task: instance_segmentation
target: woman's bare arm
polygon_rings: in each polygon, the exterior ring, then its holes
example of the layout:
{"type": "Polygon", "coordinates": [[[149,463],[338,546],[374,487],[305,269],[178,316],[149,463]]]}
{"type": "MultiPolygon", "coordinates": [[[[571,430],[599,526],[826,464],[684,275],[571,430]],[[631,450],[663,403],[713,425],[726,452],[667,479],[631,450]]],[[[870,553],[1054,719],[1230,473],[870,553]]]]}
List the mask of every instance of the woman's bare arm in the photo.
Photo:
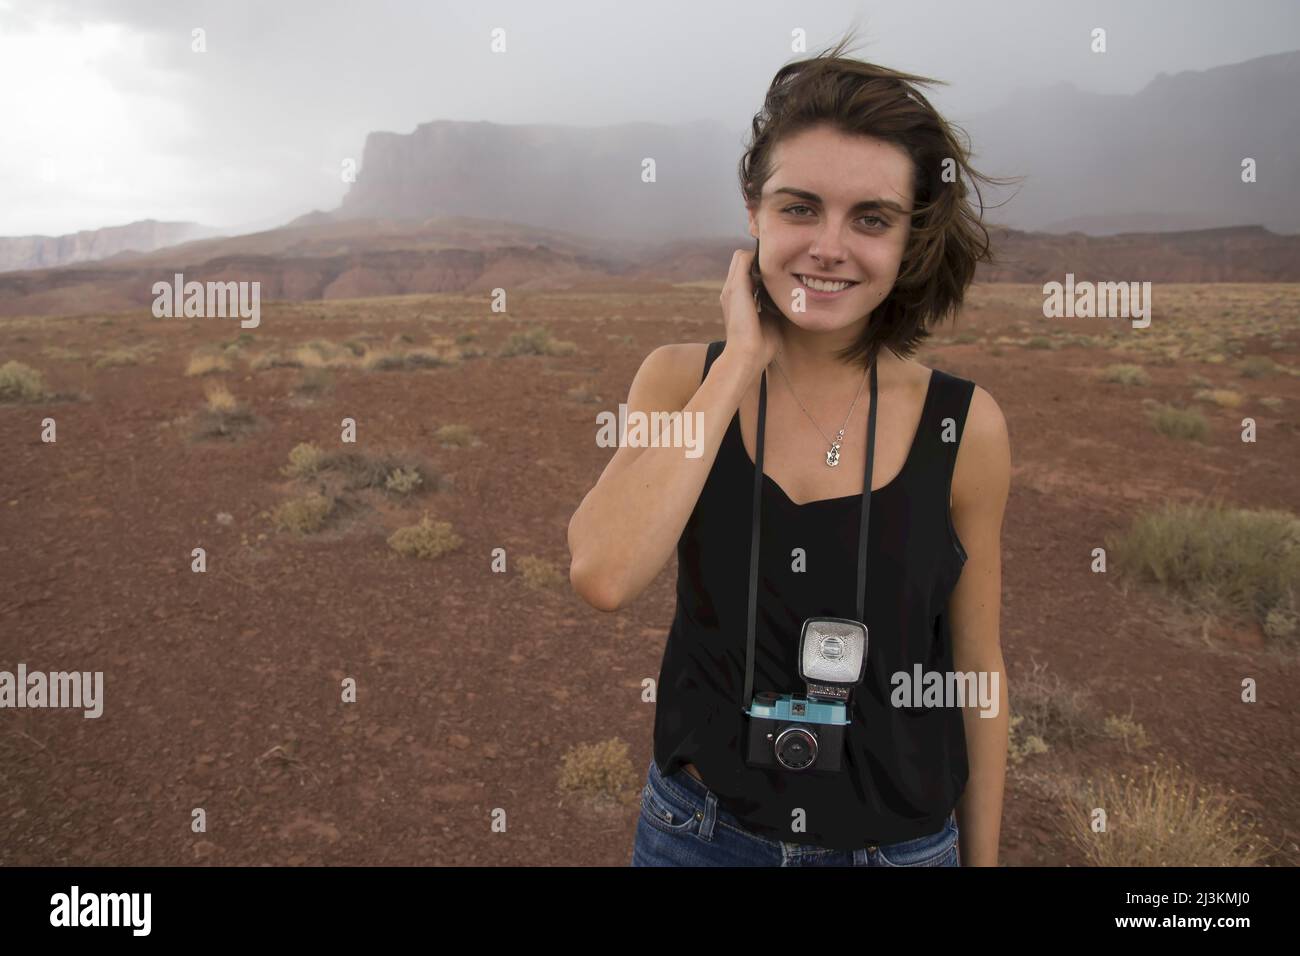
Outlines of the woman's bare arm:
{"type": "Polygon", "coordinates": [[[983,388],[975,388],[954,471],[952,493],[952,523],[969,557],[950,599],[954,669],[959,672],[988,673],[989,686],[997,696],[987,711],[968,704],[963,713],[969,773],[966,788],[956,808],[961,866],[996,866],[998,862],[1009,731],[1009,692],[1000,640],[1001,576],[1001,532],[1011,475],[1010,445],[1006,422],[996,402],[983,388]]]}
{"type": "Polygon", "coordinates": [[[700,350],[687,344],[658,347],[645,359],[632,384],[627,402],[629,423],[634,412],[678,412],[693,419],[695,448],[620,446],[574,514],[568,526],[571,584],[581,597],[599,610],[614,611],[636,599],[665,566],[699,497],[725,433],[748,385],[762,371],[761,361],[728,346],[715,361],[703,383],[699,385],[703,362],[690,361],[700,350]]]}

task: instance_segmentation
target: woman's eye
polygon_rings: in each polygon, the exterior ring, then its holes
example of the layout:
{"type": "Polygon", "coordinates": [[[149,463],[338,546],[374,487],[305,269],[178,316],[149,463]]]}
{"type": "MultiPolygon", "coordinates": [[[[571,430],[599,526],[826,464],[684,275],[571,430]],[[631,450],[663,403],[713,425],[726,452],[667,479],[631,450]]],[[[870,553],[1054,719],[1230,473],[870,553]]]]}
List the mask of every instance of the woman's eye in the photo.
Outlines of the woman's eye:
{"type": "MultiPolygon", "coordinates": [[[[871,220],[872,224],[869,228],[884,228],[889,226],[888,222],[880,217],[872,215],[858,217],[862,220],[871,220]]],[[[792,213],[796,210],[801,209],[811,210],[811,207],[805,204],[797,204],[786,208],[783,212],[792,213]]],[[[799,219],[803,216],[795,216],[799,219]]]]}

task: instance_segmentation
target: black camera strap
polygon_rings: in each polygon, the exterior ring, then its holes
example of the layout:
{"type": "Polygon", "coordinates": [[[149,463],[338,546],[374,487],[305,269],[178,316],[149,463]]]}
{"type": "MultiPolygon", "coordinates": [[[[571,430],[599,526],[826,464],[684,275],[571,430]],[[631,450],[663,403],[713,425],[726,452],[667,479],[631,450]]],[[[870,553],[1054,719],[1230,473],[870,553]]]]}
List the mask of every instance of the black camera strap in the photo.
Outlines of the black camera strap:
{"type": "MultiPolygon", "coordinates": [[[[767,369],[761,376],[757,423],[754,477],[747,645],[744,692],[741,710],[747,713],[752,701],[754,662],[756,638],[757,590],[759,559],[760,519],[762,494],[767,369]]],[[[868,533],[877,406],[877,361],[873,360],[870,371],[870,406],[868,418],[867,449],[860,524],[857,583],[857,621],[864,623],[868,533]]]]}

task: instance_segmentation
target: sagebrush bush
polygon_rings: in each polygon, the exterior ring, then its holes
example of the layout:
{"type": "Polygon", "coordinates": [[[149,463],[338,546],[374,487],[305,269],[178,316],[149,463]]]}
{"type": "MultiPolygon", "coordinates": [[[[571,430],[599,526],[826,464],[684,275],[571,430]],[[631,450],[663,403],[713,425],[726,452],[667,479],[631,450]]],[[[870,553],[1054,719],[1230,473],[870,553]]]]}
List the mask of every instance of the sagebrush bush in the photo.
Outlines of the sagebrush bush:
{"type": "Polygon", "coordinates": [[[561,755],[561,764],[557,783],[562,790],[575,791],[590,797],[618,801],[628,800],[635,795],[639,779],[630,759],[627,742],[614,738],[592,744],[578,744],[561,755]]]}
{"type": "Polygon", "coordinates": [[[401,555],[425,559],[436,558],[461,546],[463,540],[454,531],[450,522],[433,522],[426,512],[418,524],[399,528],[388,539],[388,544],[401,555]]]}
{"type": "Polygon", "coordinates": [[[323,466],[326,456],[322,449],[312,443],[300,443],[289,452],[289,463],[281,470],[284,475],[295,478],[305,478],[316,474],[323,466]]]}
{"type": "Polygon", "coordinates": [[[0,366],[0,402],[27,402],[38,401],[46,395],[43,379],[40,372],[22,363],[11,360],[0,366]]]}
{"type": "Polygon", "coordinates": [[[288,501],[277,507],[272,516],[274,523],[279,529],[301,535],[314,533],[322,528],[334,507],[334,500],[324,495],[314,494],[288,501]]]}

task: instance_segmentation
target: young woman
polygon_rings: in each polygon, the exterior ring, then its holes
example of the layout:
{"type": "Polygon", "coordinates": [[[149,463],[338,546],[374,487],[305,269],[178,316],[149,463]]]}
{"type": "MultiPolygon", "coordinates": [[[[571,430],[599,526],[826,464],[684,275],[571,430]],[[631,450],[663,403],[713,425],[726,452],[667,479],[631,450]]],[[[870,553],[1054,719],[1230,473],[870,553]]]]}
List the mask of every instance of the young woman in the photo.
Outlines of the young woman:
{"type": "Polygon", "coordinates": [[[756,253],[736,251],[721,297],[726,342],[665,345],[650,353],[631,384],[628,412],[680,412],[702,422],[698,458],[666,443],[620,447],[568,525],[573,587],[591,605],[609,612],[628,605],[654,580],[676,547],[678,602],[659,677],[654,742],[632,856],[633,865],[997,865],[1007,742],[1007,689],[999,640],[1000,533],[1010,474],[1009,440],[1001,410],[984,388],[910,359],[932,325],[958,310],[978,262],[993,259],[961,178],[979,178],[948,125],[909,83],[934,81],[840,57],[842,43],[828,54],[786,65],[771,85],[739,171],[756,253]],[[869,635],[860,682],[851,688],[837,770],[751,760],[747,660],[754,690],[801,695],[801,623],[816,616],[862,621],[869,635]],[[896,687],[922,672],[983,674],[996,700],[924,707],[896,687]],[[869,500],[864,576],[859,545],[865,500],[869,500]],[[755,494],[760,514],[757,558],[752,546],[755,494]],[[869,436],[873,436],[869,499],[865,494],[869,436]]]}

